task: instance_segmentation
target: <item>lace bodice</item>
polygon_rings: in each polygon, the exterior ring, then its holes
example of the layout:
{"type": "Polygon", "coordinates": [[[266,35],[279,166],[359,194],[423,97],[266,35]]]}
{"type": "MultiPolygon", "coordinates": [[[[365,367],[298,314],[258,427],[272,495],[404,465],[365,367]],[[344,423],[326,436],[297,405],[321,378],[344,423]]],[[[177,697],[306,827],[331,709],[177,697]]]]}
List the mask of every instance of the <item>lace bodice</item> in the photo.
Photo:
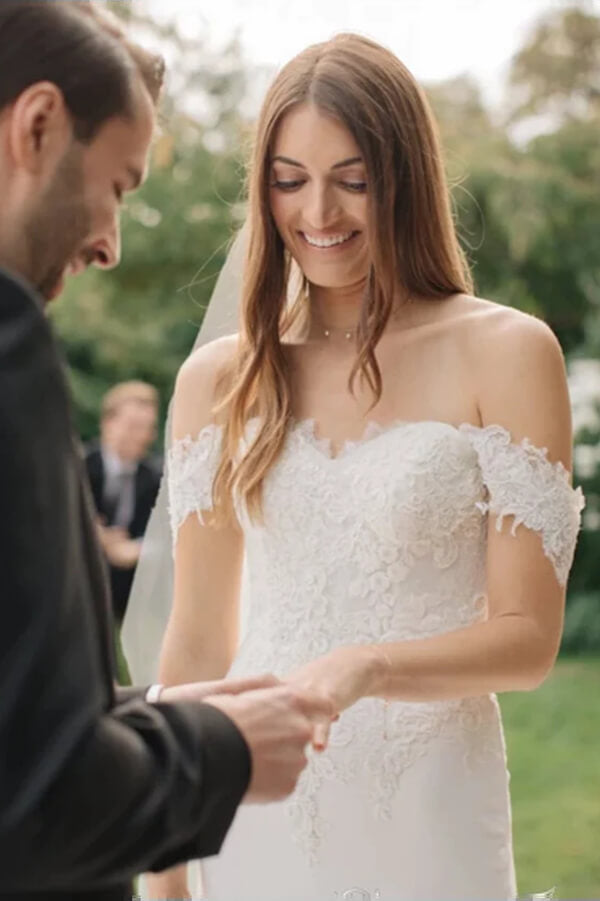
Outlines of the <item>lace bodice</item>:
{"type": "MultiPolygon", "coordinates": [[[[360,451],[378,440],[399,475],[408,461],[393,460],[394,441],[400,434],[401,450],[406,448],[405,436],[413,454],[424,451],[419,465],[422,494],[420,500],[412,493],[408,506],[418,507],[422,516],[444,508],[453,520],[451,533],[460,532],[461,519],[452,517],[464,504],[457,506],[459,490],[443,492],[442,486],[453,476],[453,466],[463,464],[460,484],[468,480],[471,490],[466,503],[472,520],[475,510],[482,514],[490,511],[497,515],[497,530],[501,530],[505,516],[513,516],[512,535],[520,524],[541,533],[545,553],[553,564],[560,583],[565,585],[571,564],[584,501],[581,489],[571,488],[568,474],[561,463],[549,463],[546,448],[537,448],[526,439],[519,444],[513,443],[509,432],[498,424],[482,428],[465,423],[458,427],[437,421],[399,422],[385,428],[371,422],[362,440],[346,442],[337,456],[332,455],[330,441],[316,437],[314,420],[306,420],[291,427],[285,449],[266,493],[267,504],[277,519],[277,499],[272,503],[274,491],[293,455],[299,483],[296,489],[304,501],[321,486],[323,478],[309,458],[305,463],[295,451],[312,448],[329,463],[344,465],[352,453],[359,457],[344,468],[354,485],[355,498],[366,492],[353,478],[361,464],[360,451]],[[441,465],[443,480],[436,491],[437,475],[441,465]]],[[[189,436],[176,442],[169,452],[169,510],[174,543],[180,526],[192,512],[201,517],[212,506],[212,485],[221,447],[221,428],[209,423],[195,439],[189,436]]],[[[449,536],[442,528],[437,535],[433,517],[428,538],[432,548],[448,542],[449,536]]],[[[334,502],[330,514],[335,515],[335,501],[332,495],[335,479],[325,465],[325,496],[334,502]]],[[[388,506],[395,500],[393,479],[389,483],[388,506]]],[[[377,447],[370,463],[382,462],[381,447],[377,447]]],[[[397,517],[401,508],[394,505],[393,518],[397,517]]],[[[378,497],[387,488],[378,485],[378,497]]],[[[257,427],[252,420],[248,426],[251,431],[257,427]]],[[[419,477],[416,470],[409,480],[419,477]]]]}
{"type": "MultiPolygon", "coordinates": [[[[340,645],[418,639],[466,626],[486,617],[485,559],[488,513],[497,514],[497,529],[511,516],[513,534],[520,525],[540,533],[545,554],[551,560],[560,584],[565,584],[573,556],[583,502],[581,491],[572,489],[567,471],[526,440],[516,445],[503,427],[454,426],[438,421],[400,422],[386,428],[370,426],[362,441],[347,443],[335,457],[328,442],[316,438],[314,423],[307,421],[291,426],[281,456],[266,478],[263,499],[264,523],[253,524],[239,505],[237,511],[245,536],[249,627],[231,671],[238,674],[272,671],[281,674],[340,645]]],[[[367,698],[345,713],[333,732],[332,753],[314,758],[288,808],[308,853],[315,854],[325,823],[320,821],[316,799],[325,780],[353,781],[360,770],[369,773],[370,802],[385,816],[399,778],[433,741],[469,734],[468,755],[502,752],[495,699],[489,697],[427,704],[389,704],[367,698]]],[[[210,424],[195,438],[188,437],[174,444],[168,459],[171,524],[174,538],[187,517],[210,509],[213,479],[220,449],[221,429],[210,424]]],[[[258,423],[248,423],[248,441],[258,423]]]]}

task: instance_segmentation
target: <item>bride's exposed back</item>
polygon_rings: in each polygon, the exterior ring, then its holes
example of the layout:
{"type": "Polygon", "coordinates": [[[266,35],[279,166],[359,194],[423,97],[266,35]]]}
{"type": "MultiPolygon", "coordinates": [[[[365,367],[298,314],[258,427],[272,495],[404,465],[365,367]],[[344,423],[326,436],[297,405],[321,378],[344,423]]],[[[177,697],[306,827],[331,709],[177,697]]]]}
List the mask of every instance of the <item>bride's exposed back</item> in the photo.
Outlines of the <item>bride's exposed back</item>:
{"type": "MultiPolygon", "coordinates": [[[[240,333],[205,344],[186,361],[177,379],[169,456],[169,502],[175,565],[173,603],[161,653],[161,682],[175,683],[270,671],[332,699],[341,719],[321,736],[322,752],[316,752],[289,803],[240,810],[221,856],[206,863],[204,896],[211,901],[432,901],[497,901],[516,897],[507,770],[496,692],[533,690],[550,672],[559,646],[566,583],[577,535],[582,498],[570,485],[571,423],[563,360],[558,343],[545,323],[499,303],[474,297],[468,268],[456,237],[436,130],[425,96],[403,64],[383,47],[356,35],[343,35],[303,51],[278,74],[262,106],[249,173],[248,243],[240,290],[240,333]],[[246,560],[246,634],[240,644],[240,586],[246,560]]],[[[182,870],[151,882],[154,897],[184,897],[182,870]]]]}

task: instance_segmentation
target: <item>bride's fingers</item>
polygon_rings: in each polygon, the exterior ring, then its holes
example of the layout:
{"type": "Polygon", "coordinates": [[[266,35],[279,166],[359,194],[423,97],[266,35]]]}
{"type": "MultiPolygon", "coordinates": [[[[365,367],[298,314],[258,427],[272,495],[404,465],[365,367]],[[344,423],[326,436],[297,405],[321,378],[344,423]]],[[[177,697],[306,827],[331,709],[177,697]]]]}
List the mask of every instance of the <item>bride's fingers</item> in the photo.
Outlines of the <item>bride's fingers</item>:
{"type": "Polygon", "coordinates": [[[236,679],[223,680],[222,684],[222,693],[239,694],[249,691],[275,687],[280,684],[280,680],[270,674],[265,675],[236,679]]]}
{"type": "Polygon", "coordinates": [[[266,675],[239,679],[228,679],[185,684],[176,686],[166,686],[161,693],[161,700],[168,702],[188,701],[201,702],[208,697],[225,694],[235,695],[257,690],[272,688],[280,684],[278,679],[271,675],[266,675]]]}
{"type": "Polygon", "coordinates": [[[328,743],[330,730],[331,720],[320,720],[316,722],[313,733],[312,745],[315,751],[324,751],[326,748],[328,743]]]}

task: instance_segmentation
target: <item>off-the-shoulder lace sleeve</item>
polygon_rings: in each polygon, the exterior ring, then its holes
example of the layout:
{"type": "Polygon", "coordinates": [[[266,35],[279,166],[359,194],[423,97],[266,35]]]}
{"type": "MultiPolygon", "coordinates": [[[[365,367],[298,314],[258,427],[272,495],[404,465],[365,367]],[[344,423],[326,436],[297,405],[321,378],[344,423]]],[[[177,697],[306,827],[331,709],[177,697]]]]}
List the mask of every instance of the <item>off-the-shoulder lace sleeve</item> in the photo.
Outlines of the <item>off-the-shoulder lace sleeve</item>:
{"type": "Polygon", "coordinates": [[[561,462],[552,463],[548,460],[546,448],[538,448],[525,438],[519,445],[513,442],[510,433],[503,427],[494,425],[482,428],[463,424],[460,429],[467,434],[478,456],[484,484],[488,492],[488,501],[484,508],[497,515],[497,530],[501,531],[504,516],[513,516],[512,535],[521,524],[541,534],[545,555],[552,561],[559,583],[565,586],[572,562],[583,509],[585,503],[581,488],[574,489],[570,483],[569,474],[561,462]]]}
{"type": "Polygon", "coordinates": [[[167,455],[169,509],[173,546],[175,546],[179,529],[190,514],[195,513],[203,522],[202,513],[212,510],[212,488],[220,456],[222,431],[222,427],[214,424],[209,424],[201,430],[195,439],[190,436],[174,441],[167,455]]]}

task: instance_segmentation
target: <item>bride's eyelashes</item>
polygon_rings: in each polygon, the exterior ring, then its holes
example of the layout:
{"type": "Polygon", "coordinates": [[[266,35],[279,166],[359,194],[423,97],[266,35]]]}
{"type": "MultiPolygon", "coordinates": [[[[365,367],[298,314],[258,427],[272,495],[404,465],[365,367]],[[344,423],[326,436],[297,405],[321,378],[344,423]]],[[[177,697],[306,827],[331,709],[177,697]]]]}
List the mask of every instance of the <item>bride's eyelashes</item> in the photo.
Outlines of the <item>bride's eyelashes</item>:
{"type": "Polygon", "coordinates": [[[271,182],[271,187],[273,187],[283,191],[292,191],[297,189],[303,185],[305,181],[299,180],[275,180],[271,182]]]}
{"type": "Polygon", "coordinates": [[[367,181],[355,181],[351,182],[347,182],[341,182],[342,186],[351,191],[355,193],[365,193],[367,190],[367,181]]]}
{"type": "MultiPolygon", "coordinates": [[[[271,187],[275,188],[284,192],[290,193],[299,189],[306,183],[305,180],[283,180],[277,179],[271,182],[271,187]]],[[[367,189],[367,181],[339,181],[338,185],[344,189],[354,193],[365,193],[367,189]]]]}

